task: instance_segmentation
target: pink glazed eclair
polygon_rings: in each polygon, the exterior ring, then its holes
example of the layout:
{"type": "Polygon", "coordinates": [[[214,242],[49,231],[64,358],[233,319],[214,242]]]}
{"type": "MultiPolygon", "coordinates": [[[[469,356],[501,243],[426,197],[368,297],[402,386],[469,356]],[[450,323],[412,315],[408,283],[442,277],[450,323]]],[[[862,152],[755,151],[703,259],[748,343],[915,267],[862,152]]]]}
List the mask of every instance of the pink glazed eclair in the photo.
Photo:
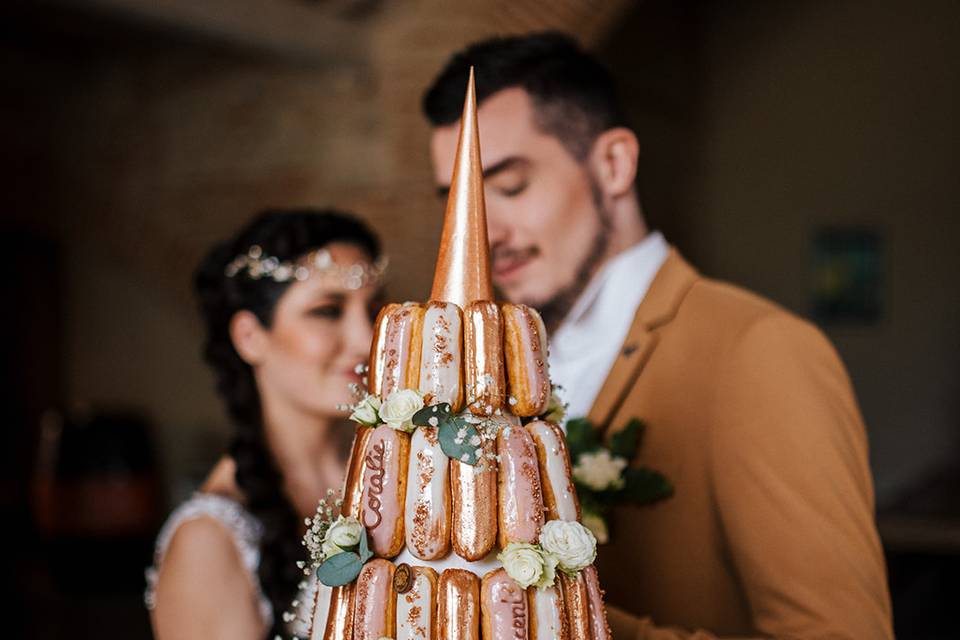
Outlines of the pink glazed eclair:
{"type": "Polygon", "coordinates": [[[404,542],[404,511],[410,436],[384,424],[374,429],[366,444],[363,466],[363,483],[360,510],[360,520],[370,536],[371,549],[379,557],[392,558],[401,552],[404,542]]]}
{"type": "Polygon", "coordinates": [[[417,389],[419,384],[421,336],[424,313],[424,306],[418,303],[408,302],[403,304],[392,303],[384,306],[379,313],[374,326],[374,338],[370,356],[368,375],[368,388],[370,393],[384,399],[394,391],[404,389],[417,389]]]}
{"type": "Polygon", "coordinates": [[[379,558],[371,560],[363,566],[356,581],[356,600],[353,625],[353,640],[379,640],[384,637],[393,637],[395,632],[395,601],[393,587],[394,564],[387,560],[379,558]]]}
{"type": "Polygon", "coordinates": [[[483,576],[481,587],[482,635],[484,640],[527,640],[529,613],[526,593],[513,579],[509,577],[504,569],[496,569],[483,576]]]}
{"type": "Polygon", "coordinates": [[[533,438],[525,428],[519,425],[517,419],[517,424],[503,427],[497,435],[497,451],[499,458],[498,481],[498,504],[499,544],[502,549],[512,542],[537,543],[545,518],[540,475],[536,448],[533,438]]]}
{"type": "Polygon", "coordinates": [[[504,356],[509,387],[509,408],[515,415],[527,417],[541,415],[547,410],[551,394],[551,388],[548,370],[547,335],[542,319],[536,310],[524,304],[502,304],[502,312],[504,328],[504,356]]]}

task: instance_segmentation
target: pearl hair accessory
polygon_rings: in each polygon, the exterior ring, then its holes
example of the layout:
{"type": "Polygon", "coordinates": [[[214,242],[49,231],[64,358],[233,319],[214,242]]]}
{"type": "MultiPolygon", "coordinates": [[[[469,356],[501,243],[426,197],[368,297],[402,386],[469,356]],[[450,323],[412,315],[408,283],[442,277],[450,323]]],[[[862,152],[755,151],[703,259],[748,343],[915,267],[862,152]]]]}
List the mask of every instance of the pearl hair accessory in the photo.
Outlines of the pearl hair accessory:
{"type": "Polygon", "coordinates": [[[379,284],[382,280],[388,264],[387,256],[382,256],[373,263],[359,262],[348,265],[337,264],[327,249],[314,250],[293,261],[281,261],[276,257],[264,255],[262,248],[258,245],[252,245],[246,253],[239,255],[225,267],[225,276],[232,278],[245,272],[248,277],[254,280],[269,278],[278,283],[293,281],[303,281],[313,276],[321,275],[338,279],[343,287],[350,290],[356,290],[368,284],[379,284]]]}

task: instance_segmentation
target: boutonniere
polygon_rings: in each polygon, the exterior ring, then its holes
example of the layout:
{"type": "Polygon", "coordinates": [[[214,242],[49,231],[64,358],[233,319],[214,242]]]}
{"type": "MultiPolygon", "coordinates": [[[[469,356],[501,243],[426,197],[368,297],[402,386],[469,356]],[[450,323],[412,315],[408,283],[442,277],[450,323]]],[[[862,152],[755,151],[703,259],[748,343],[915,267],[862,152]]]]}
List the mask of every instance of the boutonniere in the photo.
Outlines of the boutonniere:
{"type": "Polygon", "coordinates": [[[665,475],[648,467],[628,465],[640,448],[645,425],[641,420],[635,418],[630,420],[625,427],[611,437],[609,446],[605,446],[596,427],[586,417],[569,420],[566,426],[567,442],[571,460],[574,483],[581,506],[583,523],[593,532],[599,543],[606,543],[609,538],[607,519],[610,509],[621,504],[647,505],[669,497],[674,493],[673,485],[665,475]]]}

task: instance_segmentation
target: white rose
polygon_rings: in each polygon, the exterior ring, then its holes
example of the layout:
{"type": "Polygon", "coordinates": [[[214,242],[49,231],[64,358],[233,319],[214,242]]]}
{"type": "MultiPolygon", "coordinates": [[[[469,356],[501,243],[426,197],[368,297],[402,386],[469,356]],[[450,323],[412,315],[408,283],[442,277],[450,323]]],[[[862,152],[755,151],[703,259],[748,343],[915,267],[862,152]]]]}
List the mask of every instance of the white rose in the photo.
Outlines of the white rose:
{"type": "Polygon", "coordinates": [[[416,412],[423,408],[424,404],[422,396],[415,390],[406,389],[392,392],[381,405],[379,412],[380,418],[392,428],[402,431],[410,432],[416,429],[411,420],[416,412]]]}
{"type": "Polygon", "coordinates": [[[379,422],[378,412],[381,405],[379,398],[374,395],[368,395],[356,405],[350,417],[350,419],[360,424],[368,426],[376,426],[379,422]]]}
{"type": "Polygon", "coordinates": [[[552,559],[548,559],[538,546],[526,543],[510,543],[497,557],[510,577],[523,589],[533,585],[542,588],[553,586],[556,562],[552,559]]]}
{"type": "Polygon", "coordinates": [[[621,475],[628,463],[624,458],[611,456],[610,452],[604,448],[593,452],[582,453],[578,458],[577,463],[573,469],[574,478],[592,490],[601,491],[610,488],[617,489],[623,487],[623,480],[621,475]]]}
{"type": "Polygon", "coordinates": [[[357,545],[360,541],[360,536],[363,535],[363,529],[359,521],[352,517],[344,518],[341,514],[336,521],[332,523],[325,535],[323,543],[323,551],[325,557],[329,557],[343,550],[357,545]]]}
{"type": "Polygon", "coordinates": [[[599,544],[606,544],[609,540],[609,534],[606,522],[599,514],[592,512],[584,512],[582,518],[583,523],[593,534],[599,544]]]}
{"type": "Polygon", "coordinates": [[[596,548],[597,540],[588,528],[577,522],[567,522],[553,519],[545,524],[540,535],[540,542],[544,552],[555,557],[562,571],[572,573],[578,571],[593,563],[596,557],[596,548]]]}

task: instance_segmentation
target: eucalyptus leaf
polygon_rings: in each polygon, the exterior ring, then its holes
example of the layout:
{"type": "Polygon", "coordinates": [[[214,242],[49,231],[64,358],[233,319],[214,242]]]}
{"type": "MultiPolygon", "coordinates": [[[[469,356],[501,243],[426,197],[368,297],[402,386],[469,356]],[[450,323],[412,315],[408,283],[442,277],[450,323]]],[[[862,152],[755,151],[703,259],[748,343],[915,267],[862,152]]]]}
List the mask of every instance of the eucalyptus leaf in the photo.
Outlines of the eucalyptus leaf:
{"type": "Polygon", "coordinates": [[[449,403],[439,403],[441,404],[431,405],[418,410],[412,417],[412,424],[419,426],[438,426],[440,422],[449,419],[451,415],[451,407],[449,403]],[[430,418],[437,418],[437,425],[430,425],[430,418]]]}
{"type": "Polygon", "coordinates": [[[600,447],[595,429],[591,422],[585,418],[576,418],[568,421],[566,427],[566,439],[571,459],[575,464],[578,458],[581,454],[594,451],[600,447]]]}
{"type": "Polygon", "coordinates": [[[370,549],[368,543],[368,534],[366,529],[361,529],[361,532],[358,551],[361,564],[365,564],[374,554],[370,549]]]}
{"type": "Polygon", "coordinates": [[[479,433],[475,426],[459,416],[448,416],[447,420],[440,421],[438,433],[439,443],[444,454],[450,458],[471,465],[476,465],[478,461],[477,451],[481,446],[479,433]]]}
{"type": "Polygon", "coordinates": [[[331,587],[346,585],[354,581],[361,571],[363,564],[359,555],[353,552],[341,552],[326,559],[317,570],[317,577],[322,584],[331,587]]]}
{"type": "Polygon", "coordinates": [[[610,443],[610,450],[612,455],[623,458],[629,461],[633,460],[640,445],[641,439],[645,428],[645,424],[637,418],[632,418],[623,429],[612,435],[610,443]]]}

